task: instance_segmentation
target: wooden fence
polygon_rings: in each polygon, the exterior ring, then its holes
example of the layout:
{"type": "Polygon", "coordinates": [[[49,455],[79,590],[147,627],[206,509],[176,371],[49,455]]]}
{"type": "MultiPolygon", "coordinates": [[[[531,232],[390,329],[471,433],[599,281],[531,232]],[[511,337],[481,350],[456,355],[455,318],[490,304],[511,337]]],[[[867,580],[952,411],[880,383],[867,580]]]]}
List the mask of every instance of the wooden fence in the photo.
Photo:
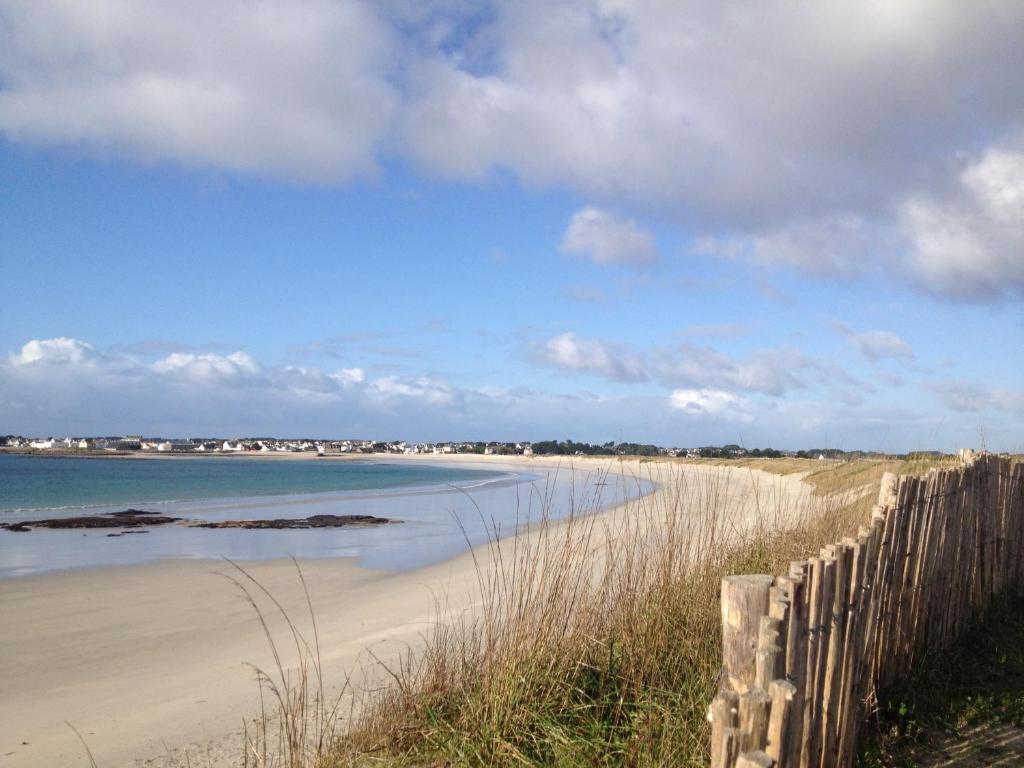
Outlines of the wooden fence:
{"type": "Polygon", "coordinates": [[[983,613],[997,594],[1009,590],[1024,591],[1024,464],[994,456],[963,451],[959,467],[932,471],[924,477],[885,475],[870,526],[860,528],[858,535],[823,549],[819,556],[792,563],[788,574],[777,577],[750,575],[726,577],[722,583],[723,671],[720,690],[711,706],[711,768],[825,768],[853,766],[860,729],[877,691],[906,675],[923,650],[943,649],[983,613]]]}

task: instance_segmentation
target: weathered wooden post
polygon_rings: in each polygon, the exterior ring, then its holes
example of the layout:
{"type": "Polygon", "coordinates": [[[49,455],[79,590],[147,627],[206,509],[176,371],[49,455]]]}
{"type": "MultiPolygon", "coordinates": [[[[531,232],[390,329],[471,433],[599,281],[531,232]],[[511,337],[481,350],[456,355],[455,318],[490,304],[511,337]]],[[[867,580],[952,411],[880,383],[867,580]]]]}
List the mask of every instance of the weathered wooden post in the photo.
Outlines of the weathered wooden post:
{"type": "Polygon", "coordinates": [[[790,720],[793,715],[793,707],[797,690],[795,686],[785,680],[775,680],[770,685],[768,690],[771,701],[771,710],[768,727],[767,745],[765,751],[775,762],[778,768],[790,768],[797,763],[790,757],[788,744],[790,729],[790,720]]]}
{"type": "Polygon", "coordinates": [[[761,617],[769,614],[769,593],[774,579],[767,575],[735,575],[723,578],[721,594],[722,626],[723,685],[740,694],[744,694],[755,686],[755,657],[758,645],[761,617]]]}
{"type": "Polygon", "coordinates": [[[771,697],[765,690],[758,688],[753,688],[740,696],[739,705],[740,728],[743,733],[741,746],[744,751],[757,750],[763,750],[767,745],[770,710],[772,701],[771,697]]]}
{"type": "Polygon", "coordinates": [[[773,768],[774,762],[768,754],[760,750],[743,752],[738,758],[736,762],[736,768],[773,768]]]}
{"type": "Polygon", "coordinates": [[[728,742],[727,731],[735,731],[739,724],[739,696],[733,691],[726,689],[721,689],[713,701],[710,708],[709,717],[712,726],[711,763],[711,768],[723,768],[731,764],[729,761],[736,755],[729,756],[730,747],[728,742]]]}

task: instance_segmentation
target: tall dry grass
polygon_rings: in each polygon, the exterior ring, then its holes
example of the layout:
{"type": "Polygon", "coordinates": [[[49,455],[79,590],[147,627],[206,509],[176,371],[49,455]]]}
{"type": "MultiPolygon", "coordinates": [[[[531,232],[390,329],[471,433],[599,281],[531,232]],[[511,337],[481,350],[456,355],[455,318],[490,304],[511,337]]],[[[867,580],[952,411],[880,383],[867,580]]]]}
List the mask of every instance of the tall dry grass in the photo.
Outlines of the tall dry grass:
{"type": "MultiPolygon", "coordinates": [[[[251,664],[260,688],[261,710],[257,718],[243,722],[244,732],[240,765],[245,768],[319,768],[326,765],[326,758],[339,733],[339,706],[349,686],[347,679],[330,701],[327,696],[316,615],[306,581],[299,564],[293,559],[302,588],[308,613],[309,629],[304,632],[274,594],[240,564],[227,560],[232,570],[224,575],[236,587],[255,613],[271,653],[273,664],[269,669],[251,664]],[[273,631],[277,623],[284,626],[283,634],[273,631]]],[[[191,760],[186,752],[186,766],[191,767],[191,760]]]]}
{"type": "Polygon", "coordinates": [[[764,487],[751,472],[746,492],[736,493],[736,478],[727,479],[720,473],[681,472],[665,465],[642,465],[660,491],[630,503],[617,514],[591,515],[589,507],[574,508],[567,520],[553,521],[546,506],[518,537],[492,539],[477,557],[480,613],[444,616],[421,648],[389,671],[395,684],[364,697],[346,735],[336,742],[327,765],[635,765],[706,765],[708,740],[704,715],[717,683],[720,635],[719,588],[723,575],[745,572],[782,572],[787,564],[851,532],[864,520],[847,495],[818,498],[786,494],[784,482],[764,487]]]}
{"type": "MultiPolygon", "coordinates": [[[[439,598],[435,630],[396,665],[383,667],[392,684],[353,695],[347,677],[340,686],[325,682],[315,610],[298,563],[296,570],[304,590],[309,628],[304,632],[270,591],[234,562],[229,576],[255,611],[272,653],[273,666],[255,669],[265,704],[258,718],[246,723],[240,766],[266,768],[333,768],[376,765],[401,766],[704,766],[708,762],[706,709],[717,688],[720,658],[719,590],[722,576],[738,573],[777,573],[865,524],[881,472],[916,473],[931,467],[923,462],[853,462],[808,468],[786,464],[774,468],[779,476],[799,472],[813,492],[793,495],[782,481],[775,485],[758,482],[754,471],[771,468],[731,462],[733,478],[717,472],[680,471],[681,463],[640,462],[635,471],[659,486],[657,493],[634,500],[615,513],[597,515],[610,472],[599,472],[573,495],[567,519],[554,519],[552,486],[537,489],[529,499],[516,536],[493,527],[489,544],[474,551],[478,611],[454,613],[439,598]],[[744,472],[750,483],[735,482],[744,472]]],[[[201,765],[186,753],[179,766],[201,765]]]]}

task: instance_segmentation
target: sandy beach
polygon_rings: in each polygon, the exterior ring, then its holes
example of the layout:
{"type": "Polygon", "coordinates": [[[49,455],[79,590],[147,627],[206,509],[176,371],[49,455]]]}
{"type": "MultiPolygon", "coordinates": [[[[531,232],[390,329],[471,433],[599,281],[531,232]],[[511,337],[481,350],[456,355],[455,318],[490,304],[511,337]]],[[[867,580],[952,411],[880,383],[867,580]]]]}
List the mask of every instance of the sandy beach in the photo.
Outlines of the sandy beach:
{"type": "MultiPolygon", "coordinates": [[[[78,729],[100,766],[183,765],[186,749],[192,766],[240,765],[243,722],[259,714],[260,696],[251,664],[269,668],[273,660],[253,609],[225,576],[232,568],[224,561],[166,561],[139,566],[71,571],[0,581],[0,672],[4,695],[0,700],[0,764],[11,767],[89,765],[83,745],[67,723],[78,729]]],[[[366,649],[385,662],[417,643],[437,617],[437,601],[443,598],[450,612],[472,611],[478,600],[473,554],[466,553],[445,562],[402,574],[362,569],[349,560],[305,560],[301,564],[316,613],[327,685],[337,690],[346,673],[372,660],[366,649]]],[[[784,495],[791,504],[806,498],[809,490],[794,477],[784,478],[754,471],[694,464],[574,459],[576,471],[598,469],[655,478],[661,486],[646,500],[654,505],[674,482],[714,481],[720,483],[749,517],[760,513],[767,497],[784,495]]],[[[246,562],[245,568],[275,595],[305,632],[309,625],[304,595],[292,561],[246,562]]],[[[522,461],[531,468],[565,466],[566,460],[536,458],[522,461]]],[[[599,513],[609,524],[627,512],[621,507],[599,513]]],[[[445,457],[446,461],[487,464],[485,457],[445,457]]],[[[283,629],[272,616],[272,629],[283,629]]]]}

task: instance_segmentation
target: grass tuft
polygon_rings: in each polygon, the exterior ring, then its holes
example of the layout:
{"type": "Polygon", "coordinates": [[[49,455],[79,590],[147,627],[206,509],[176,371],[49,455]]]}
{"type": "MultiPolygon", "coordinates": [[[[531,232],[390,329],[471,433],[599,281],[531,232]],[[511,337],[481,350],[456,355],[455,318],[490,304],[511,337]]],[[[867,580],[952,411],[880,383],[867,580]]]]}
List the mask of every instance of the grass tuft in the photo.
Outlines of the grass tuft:
{"type": "Polygon", "coordinates": [[[651,463],[643,467],[661,487],[658,493],[630,503],[623,514],[595,517],[580,509],[568,521],[554,522],[543,513],[522,536],[492,541],[476,562],[482,613],[442,620],[421,651],[409,655],[396,675],[396,684],[364,699],[352,728],[336,743],[332,765],[608,766],[705,765],[708,760],[706,710],[717,686],[720,645],[719,588],[724,575],[747,572],[784,573],[789,562],[853,532],[867,518],[851,492],[795,500],[782,491],[782,482],[767,491],[752,475],[748,492],[736,496],[735,485],[718,474],[681,472],[651,463]]]}
{"type": "Polygon", "coordinates": [[[780,462],[774,474],[800,473],[813,492],[792,496],[790,482],[765,483],[757,465],[735,462],[730,476],[681,468],[682,462],[636,464],[660,489],[609,515],[597,515],[605,473],[576,495],[568,520],[552,520],[550,488],[536,490],[515,536],[503,538],[494,530],[487,546],[474,550],[477,609],[453,615],[439,598],[435,628],[395,664],[388,666],[368,652],[391,683],[354,696],[346,725],[341,728],[337,705],[326,707],[314,613],[307,595],[314,640],[310,644],[285,614],[284,618],[300,664],[296,675],[283,661],[255,597],[261,595],[280,611],[280,605],[241,569],[234,579],[257,612],[274,653],[276,669],[260,678],[278,714],[266,713],[247,740],[246,765],[329,768],[360,766],[705,766],[709,758],[706,710],[717,688],[720,658],[720,586],[723,576],[740,573],[785,573],[789,565],[850,534],[868,521],[881,473],[921,471],[928,466],[903,462],[780,462]],[[737,473],[751,481],[737,494],[737,473]]]}

